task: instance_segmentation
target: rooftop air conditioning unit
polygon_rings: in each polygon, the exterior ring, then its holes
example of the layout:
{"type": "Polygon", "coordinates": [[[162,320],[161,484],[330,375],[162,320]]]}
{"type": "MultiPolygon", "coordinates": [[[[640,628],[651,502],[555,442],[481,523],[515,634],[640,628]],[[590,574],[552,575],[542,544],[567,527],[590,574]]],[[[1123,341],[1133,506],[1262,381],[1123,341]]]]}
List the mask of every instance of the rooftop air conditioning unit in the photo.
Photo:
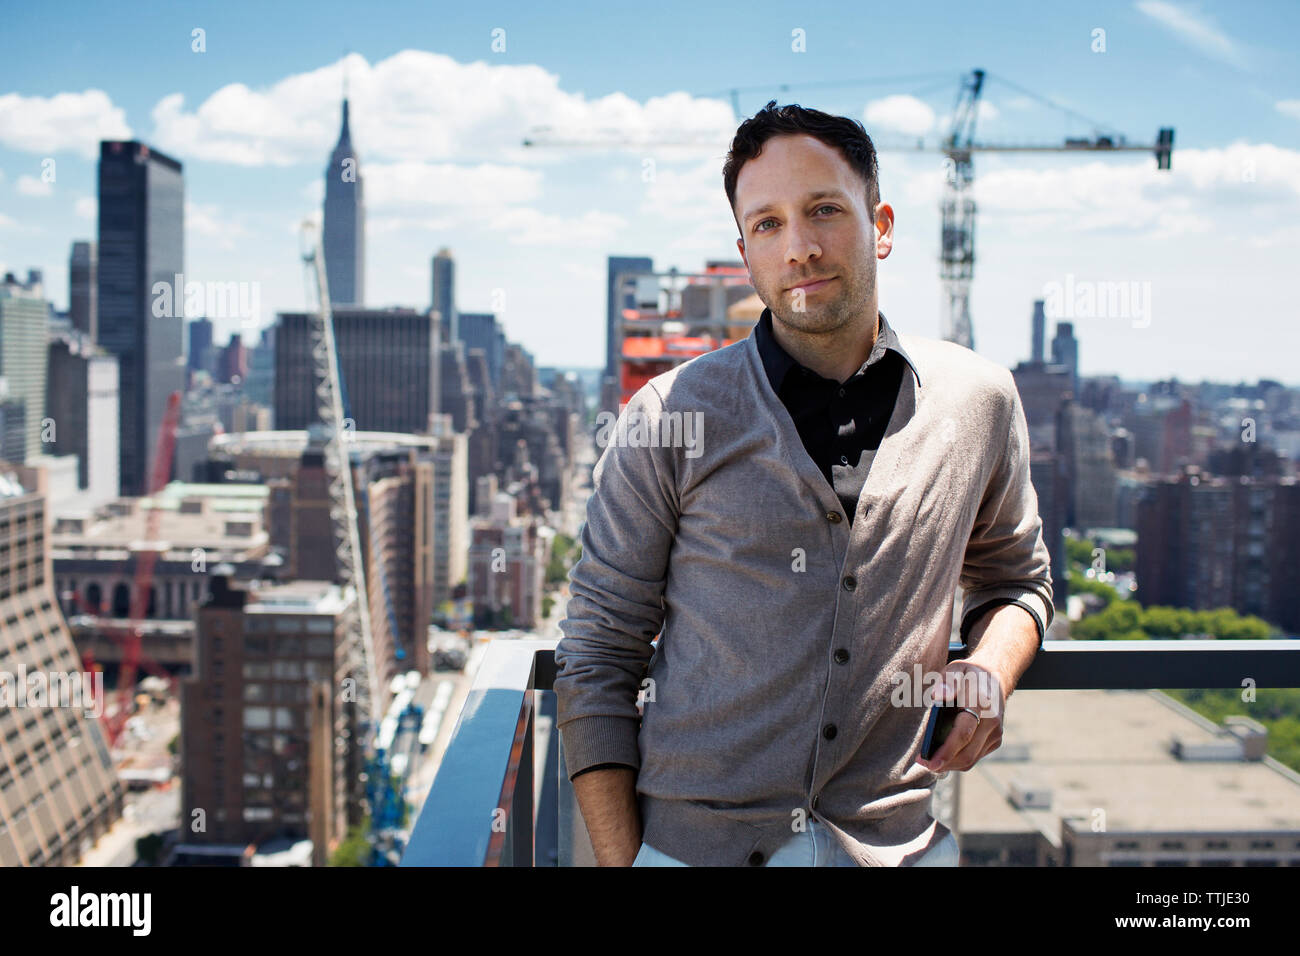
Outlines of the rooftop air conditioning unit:
{"type": "Polygon", "coordinates": [[[1243,716],[1229,716],[1224,719],[1225,732],[1239,741],[1242,748],[1242,759],[1256,761],[1260,760],[1266,755],[1268,742],[1268,729],[1256,720],[1243,716]]]}
{"type": "Polygon", "coordinates": [[[1243,759],[1243,746],[1241,741],[1233,737],[1220,737],[1212,740],[1190,739],[1176,735],[1171,739],[1170,752],[1177,758],[1184,761],[1239,761],[1243,759]]]}

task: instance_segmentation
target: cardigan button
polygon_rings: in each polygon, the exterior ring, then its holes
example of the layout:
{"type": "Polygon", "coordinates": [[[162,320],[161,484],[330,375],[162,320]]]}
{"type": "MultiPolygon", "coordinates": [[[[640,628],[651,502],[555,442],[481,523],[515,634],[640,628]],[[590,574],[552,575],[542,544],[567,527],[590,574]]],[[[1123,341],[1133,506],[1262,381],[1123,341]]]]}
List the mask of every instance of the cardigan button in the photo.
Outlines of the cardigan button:
{"type": "Polygon", "coordinates": [[[826,514],[826,519],[832,523],[839,523],[842,519],[840,513],[833,511],[829,511],[826,514]]]}
{"type": "Polygon", "coordinates": [[[834,654],[834,660],[841,665],[847,663],[850,658],[850,654],[848,650],[843,648],[838,648],[834,654]]]}
{"type": "Polygon", "coordinates": [[[846,576],[843,580],[843,588],[848,591],[853,591],[856,586],[856,579],[852,576],[846,576]]]}
{"type": "Polygon", "coordinates": [[[832,722],[823,728],[823,736],[829,740],[833,740],[837,735],[837,727],[832,722]]]}
{"type": "Polygon", "coordinates": [[[760,851],[754,851],[749,857],[747,863],[752,866],[759,866],[763,864],[764,856],[760,851]]]}

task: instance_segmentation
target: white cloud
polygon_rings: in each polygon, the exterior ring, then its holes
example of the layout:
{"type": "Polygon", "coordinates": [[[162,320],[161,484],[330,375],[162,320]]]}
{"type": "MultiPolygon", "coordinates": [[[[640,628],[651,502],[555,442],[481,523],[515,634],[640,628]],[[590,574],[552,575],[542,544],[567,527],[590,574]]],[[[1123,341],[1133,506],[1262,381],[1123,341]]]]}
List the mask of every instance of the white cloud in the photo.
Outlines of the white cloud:
{"type": "Polygon", "coordinates": [[[1138,163],[1098,160],[1065,166],[977,168],[975,197],[982,214],[1015,220],[1025,227],[1049,228],[1061,232],[1104,231],[1168,238],[1191,232],[1204,232],[1220,224],[1255,239],[1266,238],[1300,215],[1300,152],[1268,145],[1240,143],[1217,149],[1176,151],[1172,171],[1158,171],[1151,157],[1138,163]]]}
{"type": "Polygon", "coordinates": [[[160,149],[182,156],[252,166],[319,162],[336,141],[339,129],[342,70],[347,64],[352,138],[365,167],[368,158],[423,162],[483,155],[510,162],[544,162],[551,153],[523,149],[521,141],[534,126],[550,126],[558,130],[612,130],[628,136],[709,131],[728,137],[735,128],[730,108],[720,100],[700,99],[678,92],[639,103],[618,92],[593,100],[559,89],[559,76],[534,65],[490,65],[480,60],[464,65],[444,55],[408,49],[371,65],[357,53],[318,69],[288,77],[257,91],[237,83],[220,88],[190,112],[179,92],[163,97],[153,109],[154,141],[160,149]]]}
{"type": "Polygon", "coordinates": [[[578,217],[567,217],[543,213],[535,209],[520,207],[501,212],[488,222],[488,228],[507,234],[507,241],[515,245],[542,245],[563,246],[608,244],[627,222],[620,216],[592,209],[578,217]]]}
{"type": "Polygon", "coordinates": [[[367,208],[406,207],[412,204],[452,206],[503,206],[540,198],[542,177],[540,172],[519,167],[488,164],[469,166],[408,161],[388,164],[360,165],[367,208]]]}
{"type": "Polygon", "coordinates": [[[1138,0],[1135,6],[1142,13],[1187,44],[1216,60],[1243,69],[1248,69],[1248,61],[1239,45],[1232,39],[1208,16],[1199,15],[1165,0],[1138,0]]]}
{"type": "Polygon", "coordinates": [[[74,211],[79,218],[93,221],[97,219],[97,197],[82,197],[76,200],[74,207],[74,211]]]}
{"type": "Polygon", "coordinates": [[[41,154],[51,154],[66,151],[76,152],[88,160],[98,156],[100,140],[130,139],[132,135],[122,108],[114,106],[108,95],[100,90],[92,89],[79,93],[60,93],[48,98],[38,96],[26,97],[16,94],[0,95],[0,144],[12,149],[41,154]]]}
{"type": "Polygon", "coordinates": [[[449,231],[464,224],[454,217],[424,217],[386,216],[374,217],[366,216],[366,231],[367,237],[392,232],[434,232],[449,231]]]}
{"type": "Polygon", "coordinates": [[[232,251],[238,247],[234,239],[250,237],[250,231],[238,222],[228,218],[216,204],[203,204],[187,201],[185,205],[185,225],[187,236],[191,235],[205,239],[216,240],[217,249],[232,251]]]}
{"type": "Polygon", "coordinates": [[[684,168],[658,163],[654,168],[654,178],[652,182],[638,184],[645,192],[640,208],[640,215],[658,220],[670,220],[674,222],[718,222],[734,231],[735,226],[724,188],[721,173],[722,161],[707,158],[684,168]]]}
{"type": "Polygon", "coordinates": [[[32,197],[47,197],[53,195],[53,184],[29,175],[21,175],[15,183],[15,188],[20,195],[32,197]]]}
{"type": "Polygon", "coordinates": [[[872,101],[865,107],[863,115],[865,125],[870,133],[874,128],[880,127],[914,136],[920,136],[934,128],[936,115],[933,109],[926,103],[910,95],[894,95],[872,101]]]}

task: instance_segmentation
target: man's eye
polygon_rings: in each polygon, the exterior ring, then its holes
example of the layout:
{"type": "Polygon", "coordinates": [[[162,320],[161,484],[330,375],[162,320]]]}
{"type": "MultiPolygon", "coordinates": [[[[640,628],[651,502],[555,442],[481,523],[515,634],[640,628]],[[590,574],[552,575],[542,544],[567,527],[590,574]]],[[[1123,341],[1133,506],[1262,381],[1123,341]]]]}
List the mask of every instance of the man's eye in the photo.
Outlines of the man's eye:
{"type": "Polygon", "coordinates": [[[774,221],[770,219],[766,219],[762,221],[755,225],[754,229],[756,232],[767,231],[761,229],[761,226],[769,222],[774,221]]]}
{"type": "Polygon", "coordinates": [[[828,205],[824,205],[821,207],[819,207],[818,211],[825,209],[829,209],[833,212],[838,211],[837,207],[832,206],[828,205]]]}

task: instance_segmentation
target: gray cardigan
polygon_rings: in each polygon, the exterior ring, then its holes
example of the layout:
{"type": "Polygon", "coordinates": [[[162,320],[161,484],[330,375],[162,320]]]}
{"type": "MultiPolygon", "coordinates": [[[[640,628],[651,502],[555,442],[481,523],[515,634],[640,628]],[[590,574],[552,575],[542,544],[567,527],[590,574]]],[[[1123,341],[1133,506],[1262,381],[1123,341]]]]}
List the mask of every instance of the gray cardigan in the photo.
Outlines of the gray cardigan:
{"type": "Polygon", "coordinates": [[[1045,630],[1053,614],[1048,558],[1030,475],[1027,427],[1009,371],[955,344],[899,335],[917,374],[905,374],[894,411],[849,525],[841,503],[802,445],[796,426],[768,381],[753,335],[652,378],[623,409],[597,464],[556,659],[558,717],[568,774],[609,761],[636,767],[644,843],[692,865],[760,864],[815,815],[862,865],[908,865],[948,834],[927,812],[936,775],[916,765],[926,715],[924,707],[891,702],[902,676],[944,668],[958,585],[965,590],[963,616],[1004,598],[1031,608],[1045,630]]]}

